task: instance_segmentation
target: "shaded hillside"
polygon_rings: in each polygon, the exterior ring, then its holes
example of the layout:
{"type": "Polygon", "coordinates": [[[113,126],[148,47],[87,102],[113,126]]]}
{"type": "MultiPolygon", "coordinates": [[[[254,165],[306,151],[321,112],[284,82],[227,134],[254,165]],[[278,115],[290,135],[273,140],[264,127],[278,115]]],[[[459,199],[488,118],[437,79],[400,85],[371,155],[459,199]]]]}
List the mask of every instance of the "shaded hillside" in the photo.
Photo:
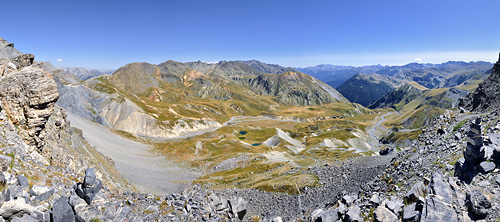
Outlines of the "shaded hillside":
{"type": "Polygon", "coordinates": [[[374,102],[387,92],[393,89],[393,86],[383,81],[376,80],[375,78],[369,75],[365,74],[357,74],[337,88],[338,91],[351,102],[358,103],[364,106],[368,106],[374,102]]]}
{"type": "Polygon", "coordinates": [[[388,107],[397,109],[395,105],[402,102],[404,103],[408,103],[410,102],[422,94],[422,90],[426,88],[421,88],[417,87],[412,84],[407,84],[397,89],[390,91],[385,94],[379,99],[368,107],[372,109],[381,108],[388,108],[388,107]]]}
{"type": "Polygon", "coordinates": [[[337,88],[344,96],[354,102],[359,102],[361,96],[365,95],[364,104],[369,105],[379,99],[383,94],[379,94],[383,90],[373,87],[382,83],[390,85],[393,89],[398,88],[408,83],[413,82],[430,89],[447,88],[458,86],[471,81],[480,80],[490,73],[491,64],[486,62],[458,62],[450,61],[450,62],[439,64],[424,64],[412,63],[402,66],[387,66],[373,73],[364,75],[363,81],[359,81],[359,76],[354,76],[349,80],[345,82],[346,85],[337,88]],[[351,83],[356,81],[356,84],[351,83]]]}
{"type": "Polygon", "coordinates": [[[500,56],[499,59],[493,67],[491,73],[479,86],[475,92],[468,95],[460,102],[460,106],[464,107],[466,109],[471,111],[480,112],[496,109],[500,104],[500,56]]]}

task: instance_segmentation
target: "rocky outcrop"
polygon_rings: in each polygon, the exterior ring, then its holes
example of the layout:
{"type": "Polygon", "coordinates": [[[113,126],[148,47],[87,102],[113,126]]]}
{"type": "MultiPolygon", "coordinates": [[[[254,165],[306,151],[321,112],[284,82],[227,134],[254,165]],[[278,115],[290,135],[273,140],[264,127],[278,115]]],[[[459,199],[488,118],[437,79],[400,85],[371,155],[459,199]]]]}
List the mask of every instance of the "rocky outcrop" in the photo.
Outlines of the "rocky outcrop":
{"type": "Polygon", "coordinates": [[[11,122],[19,128],[21,133],[28,144],[39,149],[44,146],[44,134],[45,124],[54,111],[55,103],[59,97],[56,84],[49,73],[46,73],[40,66],[36,65],[23,68],[13,72],[5,76],[0,79],[0,100],[11,122]]]}
{"type": "Polygon", "coordinates": [[[4,59],[9,60],[19,56],[20,56],[24,55],[16,49],[14,47],[14,43],[11,43],[0,37],[0,59],[4,59]]]}
{"type": "Polygon", "coordinates": [[[476,112],[481,112],[490,110],[494,110],[500,106],[500,55],[497,63],[493,67],[491,74],[481,83],[475,92],[471,93],[464,98],[460,102],[460,106],[468,110],[476,112]]]}

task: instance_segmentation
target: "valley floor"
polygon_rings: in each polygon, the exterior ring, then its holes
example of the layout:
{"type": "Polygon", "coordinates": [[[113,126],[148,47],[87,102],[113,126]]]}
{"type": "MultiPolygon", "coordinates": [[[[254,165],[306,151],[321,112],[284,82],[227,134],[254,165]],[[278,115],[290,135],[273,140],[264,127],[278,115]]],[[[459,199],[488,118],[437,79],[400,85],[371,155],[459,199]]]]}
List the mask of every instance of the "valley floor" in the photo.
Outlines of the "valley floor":
{"type": "Polygon", "coordinates": [[[190,168],[181,166],[168,160],[162,155],[155,155],[150,147],[146,145],[126,138],[118,135],[110,131],[110,129],[77,116],[68,112],[68,118],[71,122],[71,126],[81,129],[86,140],[100,152],[104,155],[111,158],[115,163],[116,168],[123,176],[136,185],[139,191],[157,194],[165,194],[179,192],[183,190],[188,182],[201,175],[190,168]]]}

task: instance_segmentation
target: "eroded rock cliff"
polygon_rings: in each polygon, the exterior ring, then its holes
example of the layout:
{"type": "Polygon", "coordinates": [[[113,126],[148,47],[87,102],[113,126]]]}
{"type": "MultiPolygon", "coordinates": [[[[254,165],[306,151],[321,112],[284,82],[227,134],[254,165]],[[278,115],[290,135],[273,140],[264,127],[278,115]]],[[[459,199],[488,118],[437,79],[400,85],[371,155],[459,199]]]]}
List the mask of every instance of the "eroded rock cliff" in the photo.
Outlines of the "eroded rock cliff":
{"type": "Polygon", "coordinates": [[[500,106],[500,54],[499,59],[494,66],[491,73],[479,86],[475,92],[470,94],[466,97],[460,102],[460,106],[468,110],[472,111],[481,112],[494,109],[500,106]]]}

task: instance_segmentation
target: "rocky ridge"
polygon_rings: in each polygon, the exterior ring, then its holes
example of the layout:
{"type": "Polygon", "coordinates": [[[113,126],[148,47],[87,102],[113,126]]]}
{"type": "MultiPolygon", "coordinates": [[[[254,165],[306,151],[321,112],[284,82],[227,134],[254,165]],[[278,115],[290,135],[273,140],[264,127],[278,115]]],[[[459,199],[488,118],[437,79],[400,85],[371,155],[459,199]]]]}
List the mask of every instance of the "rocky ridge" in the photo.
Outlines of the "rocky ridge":
{"type": "Polygon", "coordinates": [[[461,101],[459,105],[466,109],[478,112],[494,109],[500,106],[500,91],[498,90],[500,87],[500,54],[499,59],[493,67],[491,73],[479,86],[475,92],[470,94],[461,101]]]}

